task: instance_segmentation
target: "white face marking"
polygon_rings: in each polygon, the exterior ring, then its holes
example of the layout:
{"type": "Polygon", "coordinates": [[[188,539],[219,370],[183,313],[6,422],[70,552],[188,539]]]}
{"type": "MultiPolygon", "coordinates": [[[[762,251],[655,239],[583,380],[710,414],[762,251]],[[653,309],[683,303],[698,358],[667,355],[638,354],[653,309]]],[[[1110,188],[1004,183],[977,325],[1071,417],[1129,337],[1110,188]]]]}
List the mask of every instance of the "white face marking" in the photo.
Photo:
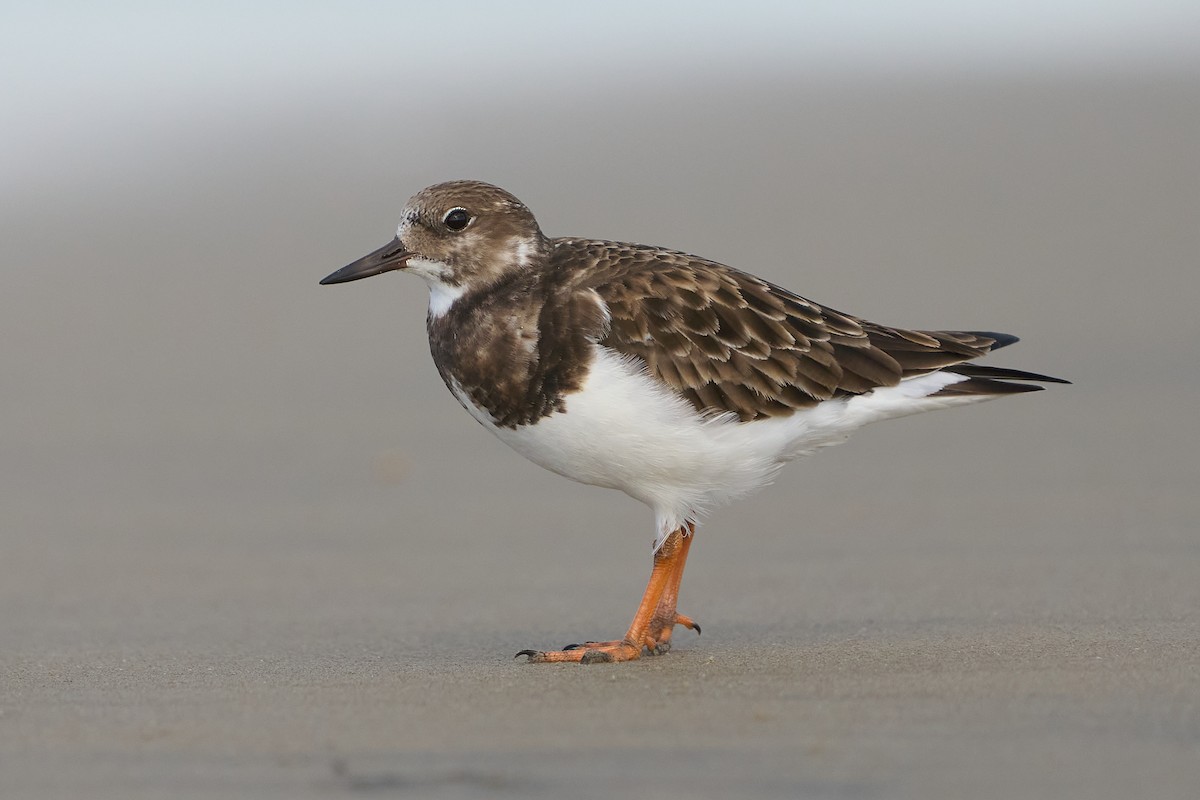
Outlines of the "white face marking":
{"type": "Polygon", "coordinates": [[[530,262],[530,258],[533,252],[533,249],[529,240],[523,238],[518,240],[513,252],[514,264],[517,266],[525,266],[530,262]]]}
{"type": "Polygon", "coordinates": [[[416,211],[405,209],[402,215],[400,223],[398,225],[396,234],[403,242],[403,234],[406,227],[416,223],[418,219],[418,215],[416,211]]]}
{"type": "Polygon", "coordinates": [[[405,271],[416,275],[427,281],[432,286],[436,283],[441,283],[444,277],[450,273],[450,267],[445,263],[417,256],[407,259],[405,271]]]}

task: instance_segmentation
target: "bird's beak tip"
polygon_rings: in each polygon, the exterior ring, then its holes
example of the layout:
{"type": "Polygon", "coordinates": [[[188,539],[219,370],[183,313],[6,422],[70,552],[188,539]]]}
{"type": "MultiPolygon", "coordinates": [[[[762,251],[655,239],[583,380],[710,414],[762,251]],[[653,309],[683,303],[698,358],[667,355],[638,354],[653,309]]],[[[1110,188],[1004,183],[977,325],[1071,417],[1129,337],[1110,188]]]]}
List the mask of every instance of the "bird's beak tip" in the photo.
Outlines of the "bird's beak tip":
{"type": "Polygon", "coordinates": [[[373,276],[384,272],[403,269],[407,261],[414,254],[407,250],[397,237],[387,244],[332,273],[319,281],[320,285],[328,285],[347,282],[373,276]]]}

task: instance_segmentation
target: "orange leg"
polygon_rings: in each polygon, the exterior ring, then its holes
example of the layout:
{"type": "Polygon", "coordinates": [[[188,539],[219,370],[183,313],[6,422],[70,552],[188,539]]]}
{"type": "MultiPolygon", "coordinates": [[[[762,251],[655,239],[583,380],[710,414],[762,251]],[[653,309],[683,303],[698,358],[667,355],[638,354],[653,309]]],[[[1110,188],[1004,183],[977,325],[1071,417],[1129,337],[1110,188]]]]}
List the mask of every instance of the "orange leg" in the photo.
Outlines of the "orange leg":
{"type": "Polygon", "coordinates": [[[686,527],[673,531],[655,554],[652,571],[644,596],[624,639],[602,642],[589,642],[583,645],[572,645],[560,651],[521,650],[516,656],[526,655],[530,662],[544,663],[559,662],[576,662],[587,663],[638,660],[644,647],[657,654],[669,650],[671,632],[675,623],[699,631],[699,626],[689,618],[676,612],[675,607],[682,575],[691,541],[693,526],[689,523],[686,527]]]}
{"type": "Polygon", "coordinates": [[[679,590],[694,532],[694,524],[689,522],[680,540],[680,550],[649,626],[648,636],[655,644],[646,644],[652,654],[660,655],[669,651],[671,646],[670,642],[674,626],[678,624],[695,631],[700,635],[701,627],[690,618],[677,612],[676,608],[679,590]]]}
{"type": "MultiPolygon", "coordinates": [[[[645,646],[652,655],[660,655],[670,651],[670,641],[674,626],[678,624],[701,633],[700,626],[690,618],[677,612],[676,607],[679,590],[694,532],[694,524],[689,522],[686,526],[686,530],[681,529],[678,533],[683,535],[680,541],[681,550],[673,560],[661,595],[647,629],[644,641],[645,646]]],[[[621,639],[602,642],[587,642],[583,644],[568,645],[564,650],[591,649],[619,644],[621,639]]]]}

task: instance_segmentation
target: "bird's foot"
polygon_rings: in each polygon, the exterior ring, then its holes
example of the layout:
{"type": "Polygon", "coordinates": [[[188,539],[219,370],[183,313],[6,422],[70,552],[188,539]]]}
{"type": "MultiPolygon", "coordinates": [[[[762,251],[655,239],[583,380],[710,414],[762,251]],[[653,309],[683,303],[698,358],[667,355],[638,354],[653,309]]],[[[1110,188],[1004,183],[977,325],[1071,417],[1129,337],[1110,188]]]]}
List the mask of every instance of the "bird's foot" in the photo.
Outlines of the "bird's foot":
{"type": "Polygon", "coordinates": [[[529,649],[520,651],[515,657],[526,656],[529,663],[550,663],[571,662],[584,664],[628,661],[640,658],[643,646],[621,641],[591,642],[569,645],[560,651],[537,651],[529,649]]]}
{"type": "Polygon", "coordinates": [[[651,655],[663,655],[671,650],[671,636],[675,625],[681,625],[700,634],[700,625],[685,615],[673,613],[670,621],[656,617],[651,622],[640,647],[626,640],[591,641],[568,645],[559,651],[538,651],[530,649],[520,651],[516,657],[526,656],[529,663],[555,663],[560,662],[595,663],[628,661],[640,658],[643,649],[651,655]]]}
{"type": "Polygon", "coordinates": [[[671,649],[671,636],[675,625],[682,625],[699,633],[701,628],[690,618],[676,612],[676,603],[681,579],[694,528],[690,522],[671,533],[654,554],[654,564],[644,595],[632,622],[622,640],[588,642],[567,646],[558,651],[521,650],[516,657],[526,656],[529,662],[542,663],[568,662],[587,663],[629,661],[639,659],[644,649],[655,656],[665,653],[671,649]]]}

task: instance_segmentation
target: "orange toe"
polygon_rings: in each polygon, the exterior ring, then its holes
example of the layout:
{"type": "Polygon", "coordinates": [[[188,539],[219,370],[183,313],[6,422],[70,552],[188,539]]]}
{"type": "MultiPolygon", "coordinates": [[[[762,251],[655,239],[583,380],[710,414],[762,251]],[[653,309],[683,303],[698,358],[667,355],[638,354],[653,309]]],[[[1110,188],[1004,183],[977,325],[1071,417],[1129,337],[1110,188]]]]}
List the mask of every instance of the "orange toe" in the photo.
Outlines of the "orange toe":
{"type": "Polygon", "coordinates": [[[633,645],[624,641],[617,642],[589,643],[558,651],[521,650],[515,657],[526,656],[529,663],[579,663],[583,664],[632,661],[640,658],[642,647],[633,645]]]}

